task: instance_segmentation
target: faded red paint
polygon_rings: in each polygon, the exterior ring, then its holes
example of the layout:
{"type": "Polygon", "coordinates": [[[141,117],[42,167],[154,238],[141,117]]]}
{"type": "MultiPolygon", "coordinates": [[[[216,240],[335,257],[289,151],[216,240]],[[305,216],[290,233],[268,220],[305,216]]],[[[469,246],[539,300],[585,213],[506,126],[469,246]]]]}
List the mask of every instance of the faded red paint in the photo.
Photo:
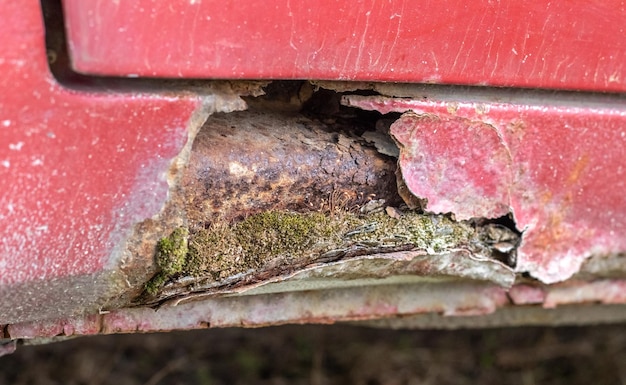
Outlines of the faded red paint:
{"type": "Polygon", "coordinates": [[[611,304],[622,304],[626,303],[626,280],[609,279],[592,282],[568,282],[558,286],[548,288],[545,300],[542,305],[547,308],[552,308],[566,304],[594,303],[611,304]]]}
{"type": "Polygon", "coordinates": [[[583,261],[589,256],[618,253],[626,250],[626,181],[623,151],[626,146],[626,108],[608,104],[603,108],[568,104],[545,106],[520,103],[451,103],[426,99],[396,99],[392,98],[348,96],[345,100],[346,104],[384,113],[411,111],[400,118],[390,129],[402,146],[400,164],[406,184],[415,195],[428,197],[428,210],[436,212],[453,212],[459,220],[474,217],[494,218],[510,211],[524,236],[518,251],[517,271],[527,272],[547,283],[565,280],[578,271],[583,261]]]}
{"type": "Polygon", "coordinates": [[[489,125],[481,122],[450,116],[422,116],[415,114],[406,114],[392,126],[393,134],[401,148],[399,162],[403,177],[412,193],[418,197],[427,199],[429,211],[440,213],[453,212],[459,221],[481,216],[494,218],[506,215],[510,211],[511,157],[497,130],[489,125]],[[471,146],[463,144],[469,141],[472,142],[471,146]]]}
{"type": "Polygon", "coordinates": [[[514,285],[509,291],[508,294],[514,304],[518,305],[541,304],[545,301],[546,294],[544,287],[527,285],[525,284],[514,285]]]}
{"type": "Polygon", "coordinates": [[[149,0],[125,0],[98,2],[79,0],[63,0],[74,68],[80,72],[101,75],[202,78],[330,79],[343,80],[394,81],[616,91],[626,91],[626,41],[623,37],[626,6],[622,0],[607,0],[594,2],[537,0],[531,1],[474,1],[456,0],[411,2],[403,0],[380,1],[370,0],[322,0],[314,3],[285,0],[258,1],[212,0],[171,0],[164,2],[149,0]]]}
{"type": "Polygon", "coordinates": [[[198,97],[133,93],[125,94],[108,92],[103,90],[81,91],[63,88],[50,74],[47,62],[40,2],[35,0],[0,2],[0,17],[8,22],[0,24],[0,35],[5,37],[0,55],[0,205],[0,317],[5,322],[82,311],[112,289],[113,283],[103,276],[105,270],[115,268],[120,262],[122,245],[136,223],[157,214],[165,202],[168,194],[167,171],[173,158],[177,156],[188,138],[187,128],[191,115],[201,105],[198,97]],[[90,284],[85,287],[76,287],[81,279],[90,284]]]}

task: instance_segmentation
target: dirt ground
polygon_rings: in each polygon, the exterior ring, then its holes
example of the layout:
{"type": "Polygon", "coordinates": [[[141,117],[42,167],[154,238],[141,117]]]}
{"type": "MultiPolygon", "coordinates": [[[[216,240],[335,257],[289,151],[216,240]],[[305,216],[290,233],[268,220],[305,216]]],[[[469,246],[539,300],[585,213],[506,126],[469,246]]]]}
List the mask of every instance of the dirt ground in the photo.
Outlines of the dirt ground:
{"type": "Polygon", "coordinates": [[[341,325],[329,326],[289,326],[259,329],[222,329],[143,335],[125,335],[88,337],[42,346],[20,346],[15,354],[0,358],[0,384],[113,384],[117,385],[196,384],[395,384],[607,384],[626,384],[626,325],[555,328],[524,328],[447,331],[436,330],[398,331],[341,325]]]}

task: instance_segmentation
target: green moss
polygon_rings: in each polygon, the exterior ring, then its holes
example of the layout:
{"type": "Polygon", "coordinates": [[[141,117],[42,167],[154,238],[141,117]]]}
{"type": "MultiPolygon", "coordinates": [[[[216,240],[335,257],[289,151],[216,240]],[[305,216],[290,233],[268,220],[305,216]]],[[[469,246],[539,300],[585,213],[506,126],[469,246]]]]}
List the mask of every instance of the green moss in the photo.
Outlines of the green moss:
{"type": "Polygon", "coordinates": [[[156,248],[156,263],[160,269],[159,273],[146,283],[145,288],[146,293],[152,295],[156,295],[160,289],[167,281],[171,276],[182,272],[185,265],[188,252],[188,244],[189,232],[187,228],[179,227],[174,230],[168,237],[160,239],[156,248]]]}
{"type": "Polygon", "coordinates": [[[381,246],[399,244],[410,244],[417,248],[425,249],[431,252],[439,252],[448,248],[452,248],[468,242],[474,231],[471,226],[453,221],[447,217],[439,215],[425,215],[414,212],[408,212],[398,219],[392,218],[384,213],[379,213],[371,215],[366,218],[367,223],[373,231],[359,233],[350,238],[355,241],[370,243],[381,246]]]}
{"type": "Polygon", "coordinates": [[[400,219],[395,219],[384,213],[371,214],[364,216],[348,212],[335,212],[332,216],[319,213],[297,213],[277,211],[268,211],[249,217],[241,222],[230,225],[217,222],[208,229],[200,229],[192,233],[187,261],[183,273],[194,276],[205,276],[210,275],[216,280],[247,271],[261,269],[270,263],[288,265],[301,262],[312,261],[327,251],[347,249],[356,244],[380,248],[407,244],[433,252],[437,252],[469,242],[473,230],[470,226],[455,222],[444,216],[423,215],[413,212],[406,212],[400,219]]]}
{"type": "Polygon", "coordinates": [[[209,278],[216,282],[237,274],[263,270],[270,268],[287,269],[313,262],[327,251],[348,250],[353,246],[374,248],[381,253],[381,248],[408,245],[433,252],[438,252],[469,243],[474,231],[470,225],[453,221],[447,217],[439,215],[425,215],[409,211],[396,220],[383,212],[365,215],[339,210],[331,214],[317,213],[298,213],[282,211],[269,211],[253,215],[240,222],[232,224],[216,221],[207,229],[202,227],[188,231],[184,228],[176,229],[170,236],[159,241],[156,260],[161,270],[146,286],[146,291],[153,296],[173,276],[189,276],[205,279],[209,278]]]}
{"type": "Polygon", "coordinates": [[[144,288],[146,293],[153,296],[157,294],[160,290],[163,285],[167,282],[168,276],[162,272],[157,273],[151,280],[146,283],[144,288]]]}
{"type": "Polygon", "coordinates": [[[201,229],[193,233],[188,260],[185,270],[188,274],[198,276],[208,272],[217,279],[252,269],[259,269],[270,261],[281,258],[288,262],[294,259],[305,258],[325,248],[325,240],[332,238],[333,226],[328,217],[321,213],[309,213],[303,214],[280,211],[270,211],[250,216],[241,222],[228,226],[221,223],[215,223],[208,229],[201,229]]]}
{"type": "Polygon", "coordinates": [[[235,238],[242,248],[246,256],[253,256],[262,259],[287,253],[300,253],[311,247],[316,240],[327,235],[326,229],[329,222],[324,214],[318,213],[301,214],[288,212],[271,212],[271,211],[252,216],[234,226],[233,230],[235,238]]]}
{"type": "Polygon", "coordinates": [[[166,274],[170,275],[178,273],[182,271],[184,266],[186,257],[188,252],[188,242],[189,232],[187,228],[179,227],[172,232],[169,237],[163,238],[158,242],[157,247],[156,261],[161,270],[166,274]]]}

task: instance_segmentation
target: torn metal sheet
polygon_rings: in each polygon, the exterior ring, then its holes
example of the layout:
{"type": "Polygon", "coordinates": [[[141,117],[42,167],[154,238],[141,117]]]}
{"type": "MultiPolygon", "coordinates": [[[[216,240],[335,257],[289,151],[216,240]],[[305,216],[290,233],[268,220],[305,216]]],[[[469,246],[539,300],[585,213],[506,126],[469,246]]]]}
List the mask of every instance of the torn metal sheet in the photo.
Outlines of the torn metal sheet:
{"type": "Polygon", "coordinates": [[[363,255],[329,263],[315,263],[286,274],[275,273],[261,280],[253,273],[230,278],[219,283],[204,287],[198,282],[187,278],[178,283],[190,286],[187,292],[176,289],[176,283],[165,287],[160,301],[169,304],[179,304],[193,300],[224,295],[252,295],[310,290],[324,290],[349,287],[359,287],[376,286],[394,283],[437,282],[451,282],[463,279],[493,283],[505,289],[509,289],[515,281],[515,273],[511,268],[496,260],[475,254],[466,249],[452,249],[442,253],[429,252],[425,250],[402,251],[363,255]],[[230,281],[231,285],[224,285],[230,281]],[[241,284],[235,285],[238,280],[241,284]]]}
{"type": "Polygon", "coordinates": [[[511,166],[511,155],[495,128],[482,122],[446,116],[426,115],[407,113],[391,126],[391,131],[400,147],[399,163],[404,181],[415,196],[427,200],[427,210],[436,213],[453,213],[457,221],[483,217],[496,218],[507,215],[510,211],[510,186],[512,181],[511,166]]]}
{"type": "Polygon", "coordinates": [[[383,113],[396,112],[405,113],[390,129],[401,146],[400,166],[407,186],[415,195],[428,197],[427,210],[452,213],[458,217],[494,217],[510,212],[523,236],[518,252],[516,271],[526,272],[546,283],[563,281],[579,271],[584,260],[593,255],[608,255],[626,251],[626,204],[623,149],[626,145],[626,109],[610,104],[603,108],[557,102],[549,106],[525,104],[523,100],[509,103],[487,102],[458,102],[442,100],[346,95],[343,104],[383,113]]]}
{"type": "MultiPolygon", "coordinates": [[[[510,287],[515,279],[515,273],[510,267],[494,258],[498,245],[504,242],[490,238],[490,224],[475,227],[435,215],[428,216],[408,211],[395,218],[384,212],[361,214],[338,211],[329,214],[270,211],[251,216],[242,221],[226,225],[222,223],[214,224],[208,229],[194,229],[189,236],[189,248],[182,251],[184,258],[174,257],[174,262],[162,266],[162,272],[148,283],[146,295],[137,299],[137,304],[155,304],[167,301],[235,293],[243,294],[270,285],[273,291],[288,290],[275,288],[314,287],[321,289],[344,286],[348,281],[372,284],[372,279],[405,276],[430,278],[453,277],[493,282],[503,287],[510,287]],[[169,268],[173,265],[181,266],[175,272],[169,268]]],[[[176,240],[164,238],[161,242],[176,244],[176,240]]],[[[514,234],[512,242],[517,242],[518,236],[514,234]]]]}

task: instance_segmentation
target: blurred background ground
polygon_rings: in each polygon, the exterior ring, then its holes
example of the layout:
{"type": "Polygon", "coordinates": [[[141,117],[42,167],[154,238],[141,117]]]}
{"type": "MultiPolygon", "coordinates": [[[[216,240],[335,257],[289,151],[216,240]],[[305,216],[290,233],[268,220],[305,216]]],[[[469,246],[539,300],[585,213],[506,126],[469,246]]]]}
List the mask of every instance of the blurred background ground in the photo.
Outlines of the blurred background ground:
{"type": "Polygon", "coordinates": [[[626,384],[626,325],[549,328],[524,328],[446,331],[438,330],[385,330],[342,325],[328,326],[288,326],[259,329],[221,329],[142,335],[125,335],[86,337],[43,346],[20,346],[15,354],[0,358],[0,384],[113,384],[117,385],[196,384],[435,384],[626,384]]]}

